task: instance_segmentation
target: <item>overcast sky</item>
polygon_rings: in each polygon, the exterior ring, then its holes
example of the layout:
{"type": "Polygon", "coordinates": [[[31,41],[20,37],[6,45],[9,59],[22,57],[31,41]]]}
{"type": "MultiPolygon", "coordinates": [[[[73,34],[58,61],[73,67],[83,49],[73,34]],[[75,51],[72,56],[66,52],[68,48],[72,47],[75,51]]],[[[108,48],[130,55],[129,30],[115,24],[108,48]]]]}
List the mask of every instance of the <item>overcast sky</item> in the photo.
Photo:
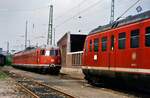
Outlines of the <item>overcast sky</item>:
{"type": "MultiPolygon", "coordinates": [[[[20,50],[24,48],[24,41],[25,25],[26,19],[28,22],[28,38],[31,42],[31,45],[35,45],[37,42],[39,45],[46,44],[48,27],[48,22],[49,10],[50,0],[0,0],[0,47],[4,48],[5,51],[6,49],[6,42],[9,41],[10,43],[10,50],[14,49],[16,50],[20,50]]],[[[69,31],[74,34],[87,34],[93,29],[100,25],[103,25],[109,23],[110,19],[110,10],[111,0],[53,0],[54,10],[54,26],[56,30],[56,41],[58,41],[65,33],[69,31]],[[77,32],[80,30],[82,32],[77,32]],[[78,17],[81,16],[81,18],[78,17]]],[[[115,0],[115,20],[120,15],[128,8],[137,1],[135,0],[115,0]]],[[[137,4],[122,17],[125,17],[131,15],[137,14],[136,8],[137,6],[141,6],[143,10],[141,11],[143,12],[149,10],[150,8],[149,3],[150,5],[150,0],[142,0],[137,4]]]]}

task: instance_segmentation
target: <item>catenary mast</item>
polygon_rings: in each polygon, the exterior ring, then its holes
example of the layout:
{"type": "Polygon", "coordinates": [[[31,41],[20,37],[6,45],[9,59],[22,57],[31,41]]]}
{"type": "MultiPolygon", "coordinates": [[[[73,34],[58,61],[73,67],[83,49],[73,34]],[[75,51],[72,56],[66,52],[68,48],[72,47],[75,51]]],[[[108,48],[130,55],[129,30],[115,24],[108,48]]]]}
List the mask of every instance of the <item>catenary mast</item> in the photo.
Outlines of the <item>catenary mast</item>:
{"type": "Polygon", "coordinates": [[[47,41],[47,45],[52,45],[52,41],[53,27],[53,5],[51,3],[50,5],[49,18],[48,31],[47,41]]]}
{"type": "Polygon", "coordinates": [[[115,10],[114,12],[115,6],[115,0],[112,0],[111,3],[111,12],[110,23],[113,23],[114,21],[114,16],[115,10]]]}

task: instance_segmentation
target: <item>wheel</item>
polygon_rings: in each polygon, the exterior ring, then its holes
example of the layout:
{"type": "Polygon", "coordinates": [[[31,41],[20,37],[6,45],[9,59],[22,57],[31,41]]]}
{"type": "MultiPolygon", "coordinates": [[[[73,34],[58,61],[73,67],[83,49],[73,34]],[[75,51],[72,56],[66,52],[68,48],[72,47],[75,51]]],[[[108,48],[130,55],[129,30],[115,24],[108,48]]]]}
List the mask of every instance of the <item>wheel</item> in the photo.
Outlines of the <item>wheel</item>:
{"type": "Polygon", "coordinates": [[[50,68],[49,73],[52,75],[58,75],[60,73],[60,69],[56,68],[50,68]]]}

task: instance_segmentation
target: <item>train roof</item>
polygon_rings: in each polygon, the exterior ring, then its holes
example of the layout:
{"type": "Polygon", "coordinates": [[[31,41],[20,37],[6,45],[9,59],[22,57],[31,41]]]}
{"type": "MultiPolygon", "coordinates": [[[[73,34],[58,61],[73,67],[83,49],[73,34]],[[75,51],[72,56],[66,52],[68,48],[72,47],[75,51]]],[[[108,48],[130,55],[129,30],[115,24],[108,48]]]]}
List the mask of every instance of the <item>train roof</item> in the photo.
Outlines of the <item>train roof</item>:
{"type": "Polygon", "coordinates": [[[44,45],[45,46],[35,47],[27,47],[25,50],[19,51],[13,54],[18,54],[24,52],[30,51],[38,49],[58,49],[60,48],[56,46],[44,45]]]}
{"type": "Polygon", "coordinates": [[[60,48],[54,45],[43,45],[37,48],[47,49],[51,49],[54,48],[55,49],[60,48]]]}
{"type": "Polygon", "coordinates": [[[89,36],[91,34],[95,34],[95,33],[104,31],[119,27],[125,25],[132,23],[138,22],[146,19],[150,18],[150,10],[148,11],[147,11],[143,13],[132,16],[132,15],[127,17],[124,19],[117,21],[116,21],[111,24],[112,23],[102,26],[100,26],[96,28],[89,33],[89,36]]]}

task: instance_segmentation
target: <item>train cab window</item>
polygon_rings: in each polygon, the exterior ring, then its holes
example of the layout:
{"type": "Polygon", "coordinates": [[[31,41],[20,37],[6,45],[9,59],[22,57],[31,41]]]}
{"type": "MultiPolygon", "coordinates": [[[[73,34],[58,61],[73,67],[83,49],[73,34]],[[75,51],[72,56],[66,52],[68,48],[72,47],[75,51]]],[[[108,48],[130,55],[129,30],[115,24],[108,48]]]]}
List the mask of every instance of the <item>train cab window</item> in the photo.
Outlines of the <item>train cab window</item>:
{"type": "Polygon", "coordinates": [[[102,51],[106,51],[107,49],[107,37],[103,37],[102,40],[102,51]]]}
{"type": "Polygon", "coordinates": [[[130,47],[133,48],[138,48],[139,46],[139,29],[135,30],[133,30],[131,31],[130,40],[130,47]]]}
{"type": "Polygon", "coordinates": [[[126,33],[124,32],[119,34],[118,43],[118,48],[121,49],[125,49],[126,41],[126,33]]]}
{"type": "Polygon", "coordinates": [[[58,50],[50,50],[50,56],[57,56],[58,54],[58,50]]]}
{"type": "Polygon", "coordinates": [[[90,40],[90,52],[92,52],[92,40],[90,40]]]}
{"type": "Polygon", "coordinates": [[[146,28],[145,37],[145,45],[146,47],[150,47],[150,27],[148,27],[146,28]]]}
{"type": "Polygon", "coordinates": [[[45,55],[46,56],[57,56],[58,54],[58,50],[46,50],[45,55]]]}
{"type": "Polygon", "coordinates": [[[45,56],[49,56],[50,52],[51,51],[47,50],[46,49],[45,56]]]}
{"type": "Polygon", "coordinates": [[[45,50],[41,50],[40,54],[43,55],[45,55],[45,50]]]}
{"type": "Polygon", "coordinates": [[[99,48],[99,39],[97,38],[95,39],[94,40],[94,52],[98,52],[99,48]]]}

